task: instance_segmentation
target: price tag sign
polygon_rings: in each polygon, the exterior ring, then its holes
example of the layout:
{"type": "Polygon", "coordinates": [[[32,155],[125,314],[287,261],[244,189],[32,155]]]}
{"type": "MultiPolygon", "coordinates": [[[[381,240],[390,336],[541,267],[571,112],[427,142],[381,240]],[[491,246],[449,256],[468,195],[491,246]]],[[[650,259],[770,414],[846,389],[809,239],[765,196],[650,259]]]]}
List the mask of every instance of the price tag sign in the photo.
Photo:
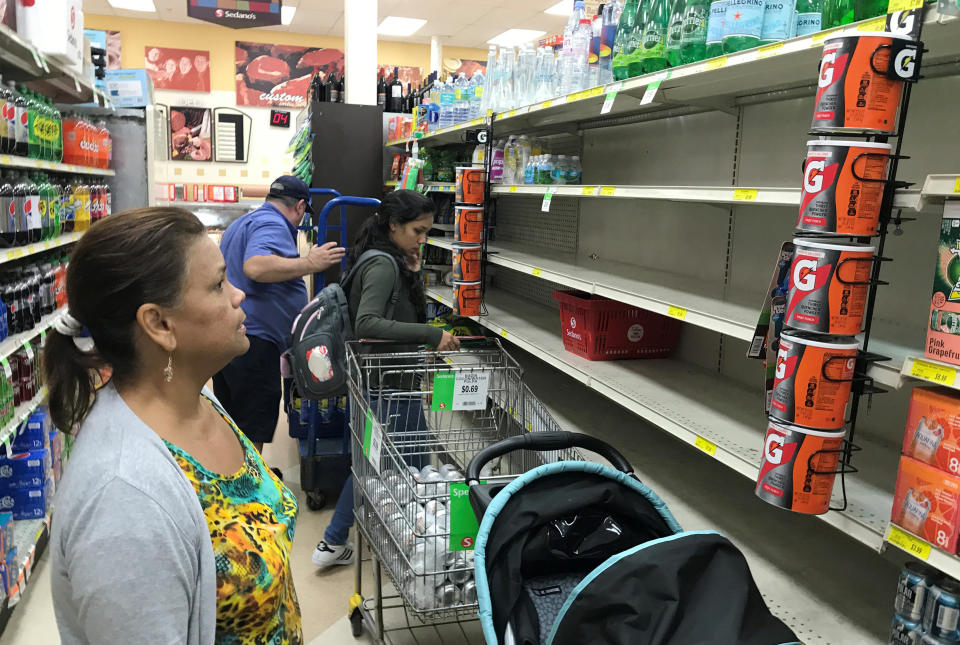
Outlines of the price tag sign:
{"type": "Polygon", "coordinates": [[[367,410],[364,429],[363,453],[379,475],[380,471],[380,460],[383,444],[383,432],[382,427],[379,422],[375,419],[372,410],[367,410]]]}
{"type": "Polygon", "coordinates": [[[912,377],[943,385],[952,386],[955,382],[957,374],[957,369],[940,365],[930,362],[914,358],[910,373],[912,377]]]}
{"type": "Polygon", "coordinates": [[[34,360],[34,353],[32,347],[28,341],[24,341],[23,344],[25,352],[29,360],[34,360]]]}
{"type": "Polygon", "coordinates": [[[826,38],[840,31],[835,29],[828,31],[823,31],[816,33],[811,36],[811,46],[817,46],[823,43],[826,38]]]}
{"type": "Polygon", "coordinates": [[[658,89],[662,82],[660,79],[649,84],[648,85],[644,94],[641,100],[641,105],[646,105],[652,103],[656,94],[658,89]]]}
{"type": "Polygon", "coordinates": [[[706,70],[713,70],[725,67],[728,61],[726,56],[720,56],[707,61],[705,66],[706,70]]]}
{"type": "Polygon", "coordinates": [[[900,11],[907,11],[920,8],[924,5],[924,0],[889,0],[888,9],[887,13],[892,13],[900,11]]]}
{"type": "Polygon", "coordinates": [[[607,114],[611,112],[618,92],[616,90],[611,92],[607,93],[605,100],[602,106],[600,114],[603,115],[607,114]]]}
{"type": "Polygon", "coordinates": [[[508,338],[509,334],[507,330],[503,329],[500,329],[499,333],[501,337],[506,338],[508,338]]]}
{"type": "Polygon", "coordinates": [[[585,196],[593,196],[597,194],[597,187],[593,186],[584,186],[582,189],[581,194],[585,196]]]}
{"type": "Polygon", "coordinates": [[[886,25],[886,16],[882,16],[864,22],[856,27],[858,31],[862,31],[873,32],[877,31],[881,32],[885,31],[886,25]]]}
{"type": "Polygon", "coordinates": [[[546,109],[551,107],[552,105],[552,100],[548,100],[541,103],[541,109],[546,109]]]}
{"type": "Polygon", "coordinates": [[[1,157],[0,158],[0,163],[4,164],[5,165],[9,165],[11,162],[11,158],[8,156],[3,156],[1,157]]]}
{"type": "Polygon", "coordinates": [[[734,201],[756,201],[758,194],[758,189],[734,189],[734,201]]]}
{"type": "Polygon", "coordinates": [[[891,523],[888,528],[886,541],[902,549],[923,560],[928,560],[931,550],[931,545],[922,539],[918,538],[891,523]]]}
{"type": "Polygon", "coordinates": [[[532,271],[532,275],[536,277],[541,277],[543,273],[542,269],[538,268],[533,268],[532,271]]]}
{"type": "Polygon", "coordinates": [[[545,193],[541,208],[541,212],[549,213],[553,197],[553,193],[549,190],[545,193]]]}
{"type": "Polygon", "coordinates": [[[433,411],[458,410],[484,410],[486,406],[491,373],[486,371],[460,370],[455,372],[442,372],[435,375],[433,386],[432,407],[433,411]]]}
{"type": "Polygon", "coordinates": [[[509,191],[511,193],[517,193],[518,191],[518,187],[516,186],[510,186],[509,191]]]}
{"type": "Polygon", "coordinates": [[[687,314],[687,310],[683,308],[669,305],[667,315],[671,317],[676,318],[680,320],[685,320],[687,314]]]}
{"type": "MultiPolygon", "coordinates": [[[[478,520],[469,500],[469,487],[464,483],[449,483],[449,496],[448,507],[450,534],[449,551],[460,551],[473,550],[479,528],[478,520]]],[[[480,484],[486,484],[486,480],[481,480],[480,484]]]]}
{"type": "Polygon", "coordinates": [[[953,192],[956,193],[960,193],[960,177],[958,177],[955,182],[953,192]]]}
{"type": "Polygon", "coordinates": [[[610,197],[615,196],[616,188],[612,186],[605,186],[600,189],[600,196],[610,197]]]}
{"type": "Polygon", "coordinates": [[[780,42],[758,48],[758,58],[764,58],[776,55],[780,53],[784,46],[782,42],[780,42]]]}
{"type": "Polygon", "coordinates": [[[696,447],[708,454],[714,457],[717,451],[717,446],[712,442],[698,435],[696,438],[695,443],[696,447]]]}
{"type": "Polygon", "coordinates": [[[2,365],[3,371],[6,378],[9,379],[13,377],[12,369],[7,358],[5,357],[0,360],[0,365],[2,365]]]}

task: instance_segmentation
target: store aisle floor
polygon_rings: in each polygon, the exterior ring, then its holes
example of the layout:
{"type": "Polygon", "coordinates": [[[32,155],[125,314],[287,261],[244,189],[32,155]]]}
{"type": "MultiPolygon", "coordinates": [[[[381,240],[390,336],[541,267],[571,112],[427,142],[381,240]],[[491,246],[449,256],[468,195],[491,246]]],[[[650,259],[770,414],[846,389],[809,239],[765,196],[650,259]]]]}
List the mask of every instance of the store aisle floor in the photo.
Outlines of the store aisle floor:
{"type": "MultiPolygon", "coordinates": [[[[300,501],[300,513],[293,546],[292,567],[302,612],[305,641],[336,645],[358,642],[350,636],[349,623],[345,620],[349,599],[354,587],[354,571],[352,567],[341,567],[319,574],[311,561],[311,555],[332,514],[332,501],[330,508],[317,512],[309,511],[303,493],[299,486],[299,472],[297,443],[288,436],[286,416],[282,414],[274,443],[267,446],[264,451],[268,463],[283,470],[285,479],[300,501]]],[[[39,562],[30,582],[30,587],[0,639],[0,645],[14,645],[29,643],[33,645],[55,645],[59,642],[51,599],[50,578],[50,558],[48,549],[39,562]]]]}

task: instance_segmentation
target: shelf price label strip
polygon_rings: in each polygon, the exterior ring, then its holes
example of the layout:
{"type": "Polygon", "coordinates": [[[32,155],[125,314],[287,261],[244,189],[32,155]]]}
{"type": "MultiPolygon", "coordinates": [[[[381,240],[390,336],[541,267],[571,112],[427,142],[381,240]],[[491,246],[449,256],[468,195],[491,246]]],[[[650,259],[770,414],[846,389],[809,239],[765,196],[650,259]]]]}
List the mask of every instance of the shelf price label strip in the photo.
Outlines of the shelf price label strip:
{"type": "Polygon", "coordinates": [[[925,561],[929,559],[932,546],[927,542],[890,523],[885,539],[888,543],[892,544],[925,561]]]}
{"type": "Polygon", "coordinates": [[[913,359],[912,365],[910,371],[910,376],[923,380],[947,386],[952,386],[956,383],[957,369],[944,366],[919,359],[913,359]]]}

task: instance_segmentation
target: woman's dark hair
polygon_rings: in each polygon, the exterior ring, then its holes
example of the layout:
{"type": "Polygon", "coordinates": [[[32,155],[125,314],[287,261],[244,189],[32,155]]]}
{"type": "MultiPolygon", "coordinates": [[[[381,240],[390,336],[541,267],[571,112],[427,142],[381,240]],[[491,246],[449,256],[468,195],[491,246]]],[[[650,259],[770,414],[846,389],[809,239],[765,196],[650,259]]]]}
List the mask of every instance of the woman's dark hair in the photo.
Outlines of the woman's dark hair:
{"type": "Polygon", "coordinates": [[[401,277],[409,286],[412,302],[422,323],[426,321],[425,307],[426,298],[422,281],[418,275],[408,269],[404,254],[390,239],[390,223],[402,225],[414,221],[425,214],[433,216],[437,211],[437,206],[431,199],[420,193],[410,190],[395,190],[385,196],[377,213],[366,220],[358,233],[349,257],[349,263],[352,267],[362,254],[369,250],[378,250],[386,252],[393,256],[400,269],[401,277]]]}
{"type": "Polygon", "coordinates": [[[188,248],[206,232],[201,222],[191,212],[178,208],[160,207],[125,211],[98,222],[80,240],[70,258],[66,279],[69,313],[89,331],[96,347],[89,353],[82,353],[69,336],[54,332],[47,337],[44,363],[49,395],[49,406],[55,426],[69,431],[84,420],[92,405],[100,370],[110,369],[112,382],[121,385],[137,375],[138,365],[135,337],[136,314],[143,304],[152,303],[165,307],[174,307],[180,303],[186,279],[188,248]]]}

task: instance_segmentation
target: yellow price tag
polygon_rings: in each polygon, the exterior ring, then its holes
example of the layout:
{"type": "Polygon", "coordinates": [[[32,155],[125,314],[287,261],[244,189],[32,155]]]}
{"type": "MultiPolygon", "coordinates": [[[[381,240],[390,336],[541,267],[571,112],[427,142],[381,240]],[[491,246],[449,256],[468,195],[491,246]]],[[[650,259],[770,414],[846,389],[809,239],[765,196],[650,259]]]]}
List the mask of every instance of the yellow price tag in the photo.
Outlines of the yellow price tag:
{"type": "Polygon", "coordinates": [[[955,193],[960,193],[960,177],[958,177],[955,182],[954,188],[953,191],[955,193]]]}
{"type": "Polygon", "coordinates": [[[542,269],[537,268],[533,268],[532,271],[532,275],[536,277],[541,277],[543,273],[542,269]]]}
{"type": "Polygon", "coordinates": [[[784,44],[781,42],[760,47],[758,50],[758,58],[764,58],[776,55],[784,48],[784,44]]]}
{"type": "Polygon", "coordinates": [[[487,118],[491,117],[493,115],[493,111],[492,109],[488,109],[486,114],[487,118]]]}
{"type": "Polygon", "coordinates": [[[612,186],[605,186],[600,189],[600,195],[610,197],[615,195],[616,188],[612,186]]]}
{"type": "Polygon", "coordinates": [[[506,329],[500,329],[500,331],[499,333],[501,337],[506,338],[510,335],[509,334],[506,329]]]}
{"type": "Polygon", "coordinates": [[[881,32],[885,30],[886,26],[886,15],[863,22],[857,26],[857,30],[870,32],[879,31],[881,32]]]}
{"type": "Polygon", "coordinates": [[[518,187],[516,186],[510,186],[509,191],[510,193],[514,193],[518,192],[518,187]]]}
{"type": "Polygon", "coordinates": [[[517,114],[517,110],[513,109],[515,110],[510,110],[507,115],[509,119],[510,118],[515,117],[517,114]]]}
{"type": "Polygon", "coordinates": [[[717,446],[712,442],[698,435],[696,438],[695,443],[696,447],[708,454],[712,456],[715,456],[717,450],[717,446]]]}
{"type": "Polygon", "coordinates": [[[706,63],[706,70],[713,70],[721,68],[727,65],[727,56],[721,56],[708,60],[706,63]]]}
{"type": "Polygon", "coordinates": [[[734,201],[754,201],[757,199],[758,191],[757,189],[734,189],[734,201]]]}
{"type": "Polygon", "coordinates": [[[667,314],[668,316],[682,320],[685,320],[687,314],[687,310],[683,308],[674,306],[669,306],[667,314]]]}
{"type": "Polygon", "coordinates": [[[584,186],[582,189],[582,195],[588,196],[592,196],[596,194],[596,190],[597,190],[595,186],[584,186]]]}
{"type": "Polygon", "coordinates": [[[812,35],[811,40],[813,46],[821,44],[826,38],[834,34],[840,30],[834,29],[835,30],[822,31],[812,35]]]}
{"type": "Polygon", "coordinates": [[[11,158],[8,156],[2,156],[4,157],[0,157],[0,163],[7,165],[11,163],[11,158]]]}
{"type": "Polygon", "coordinates": [[[898,11],[907,11],[920,8],[924,5],[924,0],[889,0],[888,9],[887,13],[892,13],[898,11]]]}
{"type": "Polygon", "coordinates": [[[928,560],[931,550],[931,545],[922,539],[918,538],[891,523],[889,526],[886,541],[902,549],[923,560],[928,560]]]}
{"type": "Polygon", "coordinates": [[[951,386],[954,385],[957,374],[956,369],[917,359],[914,359],[910,374],[913,377],[943,385],[951,386]]]}
{"type": "Polygon", "coordinates": [[[552,102],[551,100],[547,100],[541,103],[541,109],[546,109],[552,106],[552,102]]]}
{"type": "Polygon", "coordinates": [[[14,251],[14,257],[16,258],[20,258],[25,257],[25,253],[23,249],[19,248],[14,251]]]}

